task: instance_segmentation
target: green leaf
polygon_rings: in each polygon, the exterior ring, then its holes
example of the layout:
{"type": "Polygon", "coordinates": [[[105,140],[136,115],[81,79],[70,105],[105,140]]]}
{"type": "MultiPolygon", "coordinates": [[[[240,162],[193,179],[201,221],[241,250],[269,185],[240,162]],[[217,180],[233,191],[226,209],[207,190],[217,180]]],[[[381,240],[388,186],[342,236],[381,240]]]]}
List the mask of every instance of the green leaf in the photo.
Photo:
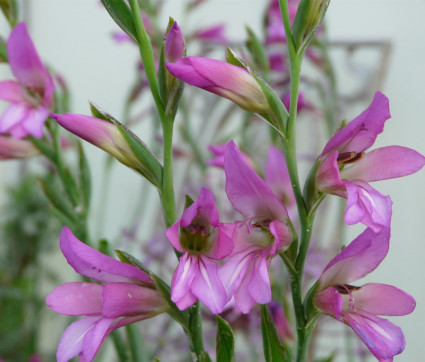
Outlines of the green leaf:
{"type": "Polygon", "coordinates": [[[216,317],[217,321],[217,331],[216,344],[217,358],[217,362],[235,362],[234,343],[234,338],[232,330],[230,326],[224,319],[217,315],[216,317]]]}
{"type": "Polygon", "coordinates": [[[76,219],[75,216],[75,212],[72,206],[69,202],[68,199],[64,198],[64,194],[57,191],[57,189],[54,184],[49,184],[47,180],[38,179],[38,180],[45,195],[50,202],[53,207],[59,212],[67,219],[72,220],[72,223],[75,223],[76,219]]]}
{"type": "Polygon", "coordinates": [[[89,209],[91,194],[91,181],[90,168],[83,148],[81,142],[78,143],[79,159],[79,170],[80,168],[79,177],[81,193],[82,200],[85,213],[89,209]]]}
{"type": "Polygon", "coordinates": [[[304,310],[306,318],[308,321],[314,318],[315,318],[318,313],[318,310],[314,304],[314,298],[316,294],[319,287],[319,282],[316,282],[309,290],[306,295],[304,301],[304,310]]]}
{"type": "Polygon", "coordinates": [[[266,362],[281,362],[290,361],[288,353],[285,349],[281,344],[274,324],[271,316],[266,305],[262,304],[261,307],[261,322],[262,330],[263,344],[264,354],[266,362]]]}
{"type": "Polygon", "coordinates": [[[8,62],[7,45],[7,44],[4,38],[0,37],[0,62],[8,62]]]}
{"type": "Polygon", "coordinates": [[[266,52],[264,47],[262,43],[258,38],[250,27],[246,25],[246,30],[248,34],[248,39],[246,43],[247,48],[251,55],[254,61],[257,66],[262,72],[267,73],[269,69],[269,60],[266,52]]]}
{"type": "Polygon", "coordinates": [[[236,54],[230,47],[228,47],[226,48],[226,52],[225,59],[226,57],[226,62],[231,64],[244,67],[246,70],[247,66],[236,54]]]}
{"type": "Polygon", "coordinates": [[[111,120],[112,116],[102,110],[96,105],[93,103],[89,101],[90,109],[93,116],[100,119],[113,123],[111,120]]]}
{"type": "Polygon", "coordinates": [[[145,143],[140,140],[136,135],[123,125],[117,122],[116,124],[117,126],[128,143],[135,156],[140,163],[143,168],[137,168],[136,170],[155,186],[160,189],[162,188],[163,167],[162,166],[157,159],[148,148],[145,143]]]}
{"type": "Polygon", "coordinates": [[[212,362],[211,358],[210,357],[207,352],[203,351],[199,356],[199,362],[212,362]]]}
{"type": "Polygon", "coordinates": [[[0,0],[0,7],[7,20],[12,28],[18,23],[18,10],[17,1],[15,0],[0,0]]]}
{"type": "Polygon", "coordinates": [[[124,0],[100,0],[109,14],[119,27],[123,30],[137,42],[136,28],[134,23],[132,14],[130,9],[127,4],[124,0]]]}
{"type": "Polygon", "coordinates": [[[323,358],[315,359],[314,358],[314,362],[332,362],[334,360],[335,356],[333,355],[331,355],[331,356],[323,358]]]}

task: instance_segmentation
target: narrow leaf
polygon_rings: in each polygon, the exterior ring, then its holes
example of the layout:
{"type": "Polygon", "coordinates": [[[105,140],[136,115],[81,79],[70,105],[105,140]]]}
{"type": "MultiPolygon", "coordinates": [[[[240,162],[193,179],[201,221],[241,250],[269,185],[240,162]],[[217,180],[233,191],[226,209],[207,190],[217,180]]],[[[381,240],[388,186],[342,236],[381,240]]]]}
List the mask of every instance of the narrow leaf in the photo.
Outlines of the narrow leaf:
{"type": "Polygon", "coordinates": [[[131,11],[130,9],[124,0],[100,0],[109,14],[119,27],[123,30],[137,42],[136,30],[131,11]]]}
{"type": "Polygon", "coordinates": [[[217,358],[217,362],[235,362],[234,343],[234,338],[232,330],[230,326],[224,319],[217,315],[217,333],[216,342],[217,358]]]}
{"type": "Polygon", "coordinates": [[[266,362],[284,362],[289,360],[284,356],[286,355],[284,347],[281,344],[274,324],[271,316],[268,310],[266,305],[261,305],[261,322],[262,330],[263,344],[264,354],[266,362]]]}
{"type": "Polygon", "coordinates": [[[78,143],[79,159],[79,177],[81,193],[82,200],[84,207],[84,211],[87,211],[89,209],[91,194],[91,181],[90,168],[83,148],[81,142],[78,143]]]}

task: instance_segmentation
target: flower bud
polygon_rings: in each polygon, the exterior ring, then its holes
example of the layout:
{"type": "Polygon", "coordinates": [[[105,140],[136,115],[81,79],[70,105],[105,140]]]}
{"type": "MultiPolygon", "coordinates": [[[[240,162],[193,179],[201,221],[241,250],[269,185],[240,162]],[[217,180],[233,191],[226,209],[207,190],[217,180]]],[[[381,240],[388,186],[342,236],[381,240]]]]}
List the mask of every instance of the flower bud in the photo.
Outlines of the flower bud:
{"type": "Polygon", "coordinates": [[[28,158],[36,155],[40,153],[40,152],[30,141],[26,140],[16,139],[10,136],[0,135],[0,160],[11,159],[19,159],[28,158]]]}

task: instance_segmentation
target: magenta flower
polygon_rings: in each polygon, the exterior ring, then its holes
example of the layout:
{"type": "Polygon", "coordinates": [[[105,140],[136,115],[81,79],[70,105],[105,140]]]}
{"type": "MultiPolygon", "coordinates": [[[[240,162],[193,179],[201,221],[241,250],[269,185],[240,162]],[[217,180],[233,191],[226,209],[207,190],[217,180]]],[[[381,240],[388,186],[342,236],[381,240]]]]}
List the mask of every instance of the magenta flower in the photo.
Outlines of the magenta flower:
{"type": "Polygon", "coordinates": [[[267,185],[246,162],[233,141],[228,144],[225,155],[226,191],[228,197],[234,208],[248,219],[243,222],[236,222],[233,237],[235,247],[227,262],[219,269],[219,274],[228,295],[229,300],[234,296],[237,307],[243,313],[248,313],[256,302],[263,304],[270,302],[271,298],[270,282],[268,273],[271,260],[277,254],[287,249],[293,238],[289,227],[290,221],[285,206],[267,185]]]}
{"type": "Polygon", "coordinates": [[[38,138],[42,137],[44,124],[53,105],[53,98],[54,86],[52,78],[43,64],[28,33],[26,24],[22,22],[15,27],[10,34],[7,45],[10,68],[17,81],[9,80],[0,82],[0,98],[11,103],[3,113],[0,119],[0,133],[9,133],[15,138],[21,138],[31,135],[38,138]]]}
{"type": "Polygon", "coordinates": [[[176,22],[174,22],[167,34],[165,41],[164,48],[165,61],[169,62],[174,62],[183,57],[185,50],[185,42],[180,28],[176,22]]]}
{"type": "Polygon", "coordinates": [[[373,145],[377,136],[383,131],[384,123],[390,116],[388,99],[381,93],[377,92],[372,103],[365,111],[334,135],[326,145],[321,155],[321,163],[318,173],[316,183],[318,190],[340,196],[347,199],[345,218],[346,223],[350,225],[360,222],[378,232],[381,228],[389,226],[392,212],[392,202],[389,196],[383,195],[369,185],[369,182],[405,176],[421,170],[425,163],[425,158],[417,152],[411,149],[399,146],[390,146],[376,149],[366,154],[365,151],[373,145]]]}
{"type": "MultiPolygon", "coordinates": [[[[268,11],[267,10],[266,27],[267,34],[266,37],[266,44],[272,44],[286,42],[286,36],[282,20],[280,8],[278,0],[271,0],[268,11]]],[[[296,15],[299,3],[299,0],[289,0],[288,5],[289,17],[291,25],[292,25],[296,15]]]]}
{"type": "Polygon", "coordinates": [[[166,66],[169,72],[176,77],[187,83],[224,97],[232,101],[242,108],[249,111],[259,113],[264,113],[268,108],[268,103],[262,91],[260,86],[250,72],[243,67],[230,64],[226,62],[212,59],[199,57],[188,57],[180,59],[174,63],[167,62],[166,66]]]}
{"type": "Polygon", "coordinates": [[[92,361],[97,353],[103,341],[111,331],[128,324],[149,318],[166,311],[166,303],[156,291],[151,278],[145,273],[132,265],[121,262],[103,254],[91,248],[77,239],[68,228],[64,226],[60,239],[60,247],[66,259],[76,272],[86,277],[97,280],[106,284],[84,282],[66,283],[54,289],[46,298],[47,305],[57,313],[74,316],[84,315],[85,317],[71,324],[65,331],[60,341],[57,352],[57,361],[62,362],[67,361],[78,355],[85,361],[92,361]]]}
{"type": "Polygon", "coordinates": [[[180,258],[180,263],[173,276],[171,286],[171,300],[182,310],[186,309],[200,299],[215,315],[222,312],[227,299],[225,290],[218,276],[216,260],[221,260],[230,254],[233,248],[233,242],[230,236],[232,232],[232,225],[223,224],[219,222],[219,215],[211,191],[206,188],[202,188],[198,199],[184,211],[182,217],[166,231],[166,235],[176,250],[184,254],[180,258]]]}
{"type": "Polygon", "coordinates": [[[41,152],[29,141],[17,139],[9,136],[0,135],[0,160],[11,159],[17,159],[33,157],[41,152]]]}
{"type": "Polygon", "coordinates": [[[333,259],[329,263],[324,270],[319,280],[319,289],[315,299],[315,303],[319,310],[350,326],[366,345],[375,357],[380,361],[393,361],[393,356],[403,352],[405,340],[401,329],[387,320],[381,318],[376,315],[402,316],[411,313],[415,307],[415,300],[408,294],[399,289],[389,285],[372,283],[366,284],[360,287],[350,285],[351,282],[362,278],[377,268],[386,255],[389,247],[390,229],[385,227],[378,233],[374,233],[372,229],[367,229],[360,235],[347,247],[333,259]]]}

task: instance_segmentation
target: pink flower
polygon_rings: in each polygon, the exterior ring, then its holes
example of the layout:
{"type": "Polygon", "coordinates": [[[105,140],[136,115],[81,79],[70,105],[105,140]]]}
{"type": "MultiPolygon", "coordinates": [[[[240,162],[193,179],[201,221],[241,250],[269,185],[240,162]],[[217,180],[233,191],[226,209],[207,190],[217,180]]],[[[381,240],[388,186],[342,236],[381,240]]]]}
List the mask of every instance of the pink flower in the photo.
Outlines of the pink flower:
{"type": "Polygon", "coordinates": [[[22,22],[15,27],[10,34],[7,45],[8,56],[11,69],[18,81],[9,80],[0,82],[0,98],[11,103],[3,113],[0,119],[0,133],[9,133],[15,138],[21,138],[31,135],[38,138],[42,137],[44,124],[53,105],[53,99],[54,85],[51,77],[41,60],[28,33],[26,24],[22,22]]]}
{"type": "Polygon", "coordinates": [[[399,146],[390,146],[376,149],[366,154],[366,150],[373,145],[377,136],[383,131],[384,123],[390,116],[388,99],[381,93],[377,92],[372,103],[365,111],[334,135],[326,145],[321,155],[321,164],[318,171],[316,182],[318,190],[340,196],[347,199],[345,218],[346,223],[350,225],[360,222],[378,232],[381,228],[389,226],[392,212],[392,202],[389,196],[385,196],[370,186],[369,182],[405,176],[416,172],[424,166],[425,158],[417,152],[411,149],[399,146]]]}
{"type": "Polygon", "coordinates": [[[185,48],[185,42],[180,28],[176,22],[174,22],[167,34],[164,45],[164,49],[165,61],[172,62],[176,61],[184,56],[185,48]]]}
{"type": "Polygon", "coordinates": [[[402,316],[411,313],[415,307],[415,301],[410,295],[395,287],[384,284],[369,283],[359,287],[348,284],[353,281],[362,278],[377,268],[388,252],[390,232],[389,228],[383,228],[378,234],[374,233],[372,229],[367,229],[360,235],[347,247],[333,259],[329,263],[324,270],[319,280],[319,289],[315,299],[315,303],[319,310],[350,326],[366,345],[375,357],[380,361],[393,361],[393,356],[403,352],[405,340],[401,329],[387,320],[381,318],[376,315],[402,316]]]}
{"type": "Polygon", "coordinates": [[[186,309],[199,299],[215,314],[221,313],[227,300],[225,290],[218,276],[216,260],[221,260],[230,254],[233,248],[233,242],[230,236],[232,232],[232,225],[223,224],[219,222],[219,215],[211,192],[207,188],[202,188],[198,199],[184,211],[182,217],[166,231],[167,237],[175,248],[183,254],[180,258],[180,263],[173,276],[171,286],[171,300],[182,310],[186,309]]]}
{"type": "Polygon", "coordinates": [[[226,98],[232,101],[242,108],[249,111],[259,113],[263,113],[269,108],[268,103],[259,85],[251,73],[243,67],[230,64],[226,62],[213,59],[198,57],[189,57],[180,59],[174,63],[167,62],[166,66],[169,72],[176,77],[187,83],[226,98]]]}
{"type": "Polygon", "coordinates": [[[226,191],[228,197],[234,208],[248,219],[244,222],[236,221],[233,236],[235,247],[227,262],[219,269],[219,274],[227,293],[229,301],[234,295],[236,306],[243,313],[248,313],[256,302],[263,304],[270,302],[271,298],[270,282],[268,273],[271,260],[277,254],[287,249],[293,238],[289,227],[290,221],[285,206],[267,185],[246,162],[233,141],[228,144],[225,155],[226,191]]]}
{"type": "Polygon", "coordinates": [[[0,160],[9,159],[17,159],[33,157],[41,152],[29,141],[16,139],[12,137],[8,136],[0,135],[0,160]]]}
{"type": "Polygon", "coordinates": [[[91,283],[87,282],[66,283],[54,289],[46,298],[47,305],[56,312],[67,315],[76,316],[84,315],[85,317],[71,324],[64,333],[59,344],[57,352],[57,361],[62,362],[68,361],[77,355],[86,361],[92,361],[97,353],[103,341],[110,332],[122,326],[152,317],[166,311],[166,303],[156,291],[151,279],[146,273],[131,265],[118,261],[91,248],[77,239],[68,228],[64,226],[60,239],[60,247],[69,264],[73,267],[76,272],[86,277],[97,280],[106,284],[91,283]]]}
{"type": "Polygon", "coordinates": [[[221,44],[225,44],[229,42],[229,40],[225,34],[225,24],[219,24],[211,26],[210,26],[197,30],[193,36],[193,38],[198,39],[204,42],[208,42],[221,44]]]}

